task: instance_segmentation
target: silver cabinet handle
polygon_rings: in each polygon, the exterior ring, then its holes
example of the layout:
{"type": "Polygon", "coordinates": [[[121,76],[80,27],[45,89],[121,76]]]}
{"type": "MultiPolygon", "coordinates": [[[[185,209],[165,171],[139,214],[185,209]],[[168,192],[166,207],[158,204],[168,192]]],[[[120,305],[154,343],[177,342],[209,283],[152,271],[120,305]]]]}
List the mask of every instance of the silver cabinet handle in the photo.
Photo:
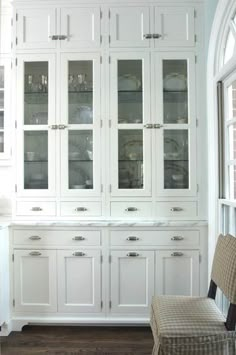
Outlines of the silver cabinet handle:
{"type": "Polygon", "coordinates": [[[64,40],[68,38],[66,35],[59,35],[58,38],[60,40],[64,40]]]}
{"type": "Polygon", "coordinates": [[[178,212],[183,211],[183,208],[179,207],[173,207],[169,210],[173,212],[178,212]]]}
{"type": "Polygon", "coordinates": [[[137,257],[140,255],[138,253],[134,252],[131,252],[127,253],[127,256],[130,257],[137,257]]]}
{"type": "Polygon", "coordinates": [[[59,38],[59,36],[57,35],[52,35],[48,37],[51,38],[53,40],[58,40],[59,38]]]}
{"type": "Polygon", "coordinates": [[[160,34],[152,34],[152,38],[157,39],[161,38],[163,36],[160,34]]]}
{"type": "Polygon", "coordinates": [[[87,208],[83,207],[79,207],[75,208],[75,211],[78,212],[84,212],[88,210],[87,208]]]}
{"type": "Polygon", "coordinates": [[[33,236],[28,237],[30,238],[28,239],[33,240],[36,241],[34,240],[39,240],[43,239],[39,236],[35,236],[37,235],[33,236]]]}
{"type": "Polygon", "coordinates": [[[84,252],[75,252],[71,255],[76,256],[82,257],[86,255],[84,252]]]}
{"type": "Polygon", "coordinates": [[[125,239],[128,241],[137,241],[140,239],[138,237],[134,236],[130,236],[125,239]]]}
{"type": "Polygon", "coordinates": [[[144,33],[143,38],[147,39],[151,39],[153,35],[151,34],[145,34],[144,33]]]}
{"type": "Polygon", "coordinates": [[[43,255],[39,252],[37,251],[33,251],[29,253],[29,255],[34,256],[38,256],[43,255]]]}
{"type": "Polygon", "coordinates": [[[173,241],[179,241],[184,240],[184,238],[180,236],[174,236],[170,239],[173,241]]]}
{"type": "Polygon", "coordinates": [[[152,126],[156,129],[159,129],[163,127],[163,125],[159,124],[155,124],[152,126]]]}
{"type": "Polygon", "coordinates": [[[31,211],[38,211],[36,212],[41,211],[44,210],[40,207],[33,207],[32,206],[31,211]]]}
{"type": "Polygon", "coordinates": [[[77,241],[82,241],[86,239],[82,236],[76,236],[71,239],[77,241]]]}
{"type": "Polygon", "coordinates": [[[144,127],[145,128],[149,129],[153,128],[153,124],[145,124],[144,127]]]}
{"type": "Polygon", "coordinates": [[[139,210],[135,207],[129,207],[124,210],[128,212],[134,212],[139,210]]]}
{"type": "Polygon", "coordinates": [[[66,128],[68,126],[61,124],[59,124],[58,126],[58,130],[59,128],[61,130],[66,128]]]}
{"type": "Polygon", "coordinates": [[[55,130],[58,128],[58,125],[50,125],[49,128],[55,130]]]}
{"type": "Polygon", "coordinates": [[[180,257],[184,255],[182,252],[173,252],[171,255],[171,256],[176,257],[180,257]]]}

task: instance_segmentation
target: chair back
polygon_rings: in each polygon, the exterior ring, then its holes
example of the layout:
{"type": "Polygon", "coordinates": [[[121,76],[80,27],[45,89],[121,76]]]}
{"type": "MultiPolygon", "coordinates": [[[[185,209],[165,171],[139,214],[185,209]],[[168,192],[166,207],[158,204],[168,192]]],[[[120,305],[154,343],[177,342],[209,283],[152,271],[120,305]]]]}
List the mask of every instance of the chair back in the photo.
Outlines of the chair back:
{"type": "Polygon", "coordinates": [[[221,290],[230,302],[232,304],[236,304],[236,238],[229,234],[225,236],[219,235],[215,251],[212,268],[211,278],[214,282],[221,290]]]}

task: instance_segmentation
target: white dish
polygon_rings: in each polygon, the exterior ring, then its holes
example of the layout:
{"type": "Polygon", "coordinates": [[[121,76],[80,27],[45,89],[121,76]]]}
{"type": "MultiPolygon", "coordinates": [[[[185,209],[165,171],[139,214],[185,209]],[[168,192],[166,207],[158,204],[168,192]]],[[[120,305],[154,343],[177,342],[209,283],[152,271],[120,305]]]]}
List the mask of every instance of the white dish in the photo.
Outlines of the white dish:
{"type": "Polygon", "coordinates": [[[141,87],[141,82],[135,76],[128,74],[127,74],[120,76],[118,79],[118,90],[122,91],[137,90],[141,87]]]}
{"type": "Polygon", "coordinates": [[[72,185],[72,188],[75,189],[83,189],[87,186],[83,184],[84,185],[72,185]]]}
{"type": "Polygon", "coordinates": [[[167,75],[166,76],[164,80],[164,90],[169,91],[183,91],[187,89],[187,81],[185,76],[181,74],[177,73],[171,73],[167,75]]]}

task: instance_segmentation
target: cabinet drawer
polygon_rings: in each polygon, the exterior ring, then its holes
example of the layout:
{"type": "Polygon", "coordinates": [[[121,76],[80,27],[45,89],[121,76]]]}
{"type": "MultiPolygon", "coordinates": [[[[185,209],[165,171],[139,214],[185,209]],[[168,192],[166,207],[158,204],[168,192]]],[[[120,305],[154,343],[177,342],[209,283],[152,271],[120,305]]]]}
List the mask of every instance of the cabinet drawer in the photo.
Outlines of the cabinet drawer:
{"type": "Polygon", "coordinates": [[[179,218],[188,217],[196,217],[197,215],[197,202],[193,202],[189,201],[184,202],[172,201],[174,202],[169,201],[171,202],[157,202],[156,205],[156,217],[181,217],[179,218]]]}
{"type": "Polygon", "coordinates": [[[20,216],[55,216],[56,214],[56,203],[51,201],[18,201],[16,204],[16,214],[20,216]]]}
{"type": "Polygon", "coordinates": [[[72,202],[62,202],[60,206],[61,208],[61,216],[75,216],[88,217],[92,216],[96,217],[97,216],[101,216],[101,203],[99,202],[75,201],[72,202]]]}
{"type": "Polygon", "coordinates": [[[175,246],[173,247],[179,246],[183,247],[186,246],[199,247],[200,241],[199,231],[190,231],[192,230],[184,231],[179,230],[163,231],[149,231],[132,230],[128,231],[111,231],[110,236],[110,242],[111,246],[130,246],[134,245],[136,246],[140,245],[141,246],[145,245],[150,246],[175,246]]]}
{"type": "Polygon", "coordinates": [[[143,218],[147,218],[151,216],[151,203],[149,202],[111,202],[111,217],[117,218],[115,217],[119,216],[120,217],[129,219],[142,217],[143,218]]]}
{"type": "Polygon", "coordinates": [[[99,246],[101,242],[100,231],[94,231],[72,230],[69,231],[65,230],[37,230],[39,229],[34,230],[30,230],[15,230],[13,233],[13,243],[16,245],[29,245],[42,246],[53,245],[74,246],[79,247],[84,245],[87,246],[99,246]]]}

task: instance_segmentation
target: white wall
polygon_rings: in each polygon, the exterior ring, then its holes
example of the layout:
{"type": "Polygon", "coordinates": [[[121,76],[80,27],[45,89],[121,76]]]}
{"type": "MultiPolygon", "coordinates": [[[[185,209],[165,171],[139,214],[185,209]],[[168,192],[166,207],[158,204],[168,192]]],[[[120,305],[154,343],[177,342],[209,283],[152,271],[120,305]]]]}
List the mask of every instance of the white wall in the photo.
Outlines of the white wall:
{"type": "Polygon", "coordinates": [[[211,31],[211,27],[213,22],[214,17],[216,8],[218,3],[218,0],[205,0],[205,34],[206,48],[208,48],[209,39],[211,31]]]}

